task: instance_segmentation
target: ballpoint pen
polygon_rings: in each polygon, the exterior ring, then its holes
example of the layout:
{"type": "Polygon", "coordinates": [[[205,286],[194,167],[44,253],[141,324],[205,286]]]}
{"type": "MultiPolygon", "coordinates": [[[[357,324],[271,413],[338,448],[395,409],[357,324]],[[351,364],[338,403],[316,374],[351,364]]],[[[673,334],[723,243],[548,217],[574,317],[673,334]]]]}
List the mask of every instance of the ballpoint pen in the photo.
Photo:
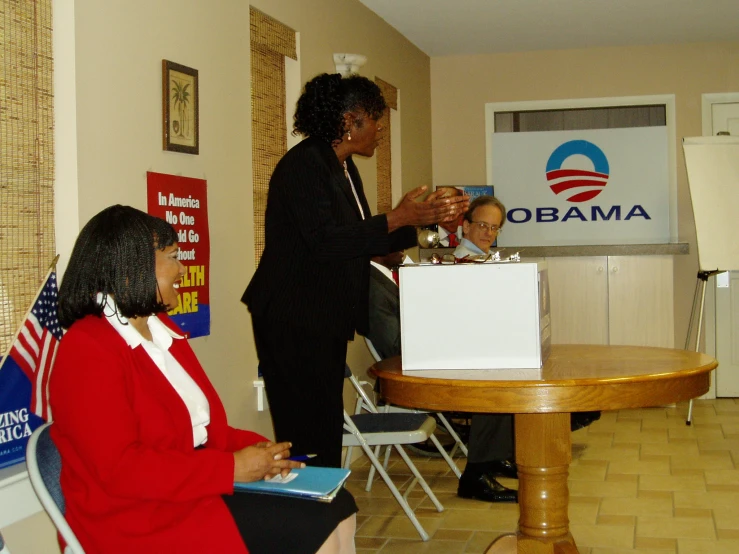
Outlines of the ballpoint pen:
{"type": "Polygon", "coordinates": [[[295,461],[306,461],[313,458],[317,457],[317,454],[307,454],[305,455],[300,455],[289,457],[288,460],[295,461]]]}

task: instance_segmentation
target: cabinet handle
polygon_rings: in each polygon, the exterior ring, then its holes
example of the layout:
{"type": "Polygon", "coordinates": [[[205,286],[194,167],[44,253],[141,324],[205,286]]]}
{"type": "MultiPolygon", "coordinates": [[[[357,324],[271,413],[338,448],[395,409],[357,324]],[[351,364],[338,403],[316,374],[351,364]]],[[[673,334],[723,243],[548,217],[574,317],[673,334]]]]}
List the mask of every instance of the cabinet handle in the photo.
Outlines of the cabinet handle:
{"type": "Polygon", "coordinates": [[[619,270],[618,266],[617,266],[612,269],[613,274],[614,273],[617,273],[619,270]]]}
{"type": "Polygon", "coordinates": [[[604,267],[603,266],[599,266],[597,269],[598,272],[601,273],[604,271],[604,267]]]}

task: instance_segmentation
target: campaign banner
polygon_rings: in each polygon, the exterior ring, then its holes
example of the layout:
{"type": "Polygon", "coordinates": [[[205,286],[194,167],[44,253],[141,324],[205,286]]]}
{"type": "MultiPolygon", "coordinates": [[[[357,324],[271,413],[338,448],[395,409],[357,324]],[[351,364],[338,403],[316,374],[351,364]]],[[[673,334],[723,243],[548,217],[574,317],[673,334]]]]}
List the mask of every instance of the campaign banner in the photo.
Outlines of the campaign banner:
{"type": "Polygon", "coordinates": [[[0,469],[25,461],[26,444],[33,431],[51,418],[49,403],[49,381],[57,349],[62,333],[57,314],[57,291],[56,272],[51,269],[7,353],[0,363],[0,469]]]}
{"type": "Polygon", "coordinates": [[[498,239],[498,246],[533,246],[664,243],[670,242],[670,223],[669,164],[667,127],[649,127],[568,131],[493,133],[490,152],[491,174],[497,195],[507,208],[507,221],[504,231],[498,239]]]}
{"type": "Polygon", "coordinates": [[[168,313],[172,318],[190,338],[210,335],[209,279],[210,269],[210,252],[207,198],[207,184],[206,180],[151,172],[147,172],[147,188],[148,214],[167,220],[178,232],[179,258],[186,270],[178,291],[178,307],[168,313]]]}

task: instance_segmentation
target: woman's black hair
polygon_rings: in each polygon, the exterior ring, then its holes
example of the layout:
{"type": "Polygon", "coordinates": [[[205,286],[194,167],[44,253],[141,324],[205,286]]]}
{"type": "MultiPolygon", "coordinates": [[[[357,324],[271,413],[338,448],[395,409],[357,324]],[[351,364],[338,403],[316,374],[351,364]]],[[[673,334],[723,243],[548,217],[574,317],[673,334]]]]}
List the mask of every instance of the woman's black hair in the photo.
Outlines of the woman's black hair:
{"type": "Polygon", "coordinates": [[[343,127],[343,117],[346,112],[363,110],[371,118],[376,120],[381,117],[387,106],[380,89],[374,82],[362,76],[354,75],[343,77],[339,74],[321,74],[306,83],[303,92],[298,100],[294,120],[294,133],[319,138],[331,144],[340,141],[345,131],[343,127]]]}
{"type": "Polygon", "coordinates": [[[101,316],[104,308],[97,300],[97,294],[102,292],[104,300],[109,294],[113,297],[120,313],[127,318],[167,311],[167,307],[157,299],[157,289],[155,252],[177,243],[177,233],[171,225],[165,221],[128,206],[116,205],[105,209],[93,217],[82,229],[75,243],[59,292],[59,321],[66,329],[79,319],[91,314],[101,316]]]}

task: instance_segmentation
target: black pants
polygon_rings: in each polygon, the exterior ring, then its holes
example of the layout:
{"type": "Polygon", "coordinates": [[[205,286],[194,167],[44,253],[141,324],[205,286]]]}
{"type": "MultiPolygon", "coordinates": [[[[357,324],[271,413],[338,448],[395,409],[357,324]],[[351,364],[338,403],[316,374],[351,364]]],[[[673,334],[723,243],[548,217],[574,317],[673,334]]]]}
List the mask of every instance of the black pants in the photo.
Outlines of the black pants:
{"type": "Polygon", "coordinates": [[[512,460],[514,456],[513,425],[513,416],[509,414],[474,414],[472,418],[468,448],[468,459],[470,463],[480,463],[494,461],[512,460]]]}
{"type": "Polygon", "coordinates": [[[274,321],[266,317],[252,316],[253,326],[257,352],[271,414],[276,440],[292,442],[291,453],[295,455],[313,453],[319,455],[308,464],[327,467],[340,467],[341,459],[343,428],[343,394],[344,374],[347,346],[347,340],[309,331],[297,325],[274,321]]]}
{"type": "Polygon", "coordinates": [[[331,504],[310,500],[241,492],[222,496],[248,549],[250,554],[314,554],[320,547],[340,522],[358,511],[353,497],[346,489],[342,489],[331,504]]]}

